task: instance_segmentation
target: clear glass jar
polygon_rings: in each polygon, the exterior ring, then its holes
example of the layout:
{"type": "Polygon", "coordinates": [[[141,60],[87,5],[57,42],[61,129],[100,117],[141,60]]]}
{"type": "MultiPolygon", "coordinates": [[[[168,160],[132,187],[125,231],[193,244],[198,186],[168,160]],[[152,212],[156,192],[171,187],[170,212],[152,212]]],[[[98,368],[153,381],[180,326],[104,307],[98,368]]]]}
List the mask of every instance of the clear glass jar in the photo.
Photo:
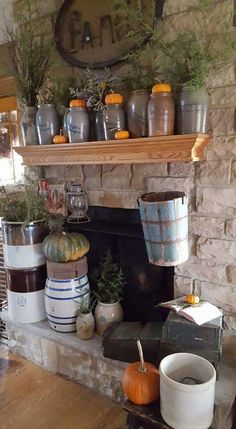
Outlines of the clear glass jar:
{"type": "Polygon", "coordinates": [[[116,131],[125,129],[125,116],[122,104],[108,104],[105,109],[103,113],[103,124],[104,130],[105,140],[114,140],[116,131]]]}
{"type": "Polygon", "coordinates": [[[164,84],[159,84],[154,86],[152,91],[151,98],[148,104],[148,136],[173,135],[174,133],[175,109],[175,105],[174,101],[172,97],[171,89],[170,85],[164,84]]]}

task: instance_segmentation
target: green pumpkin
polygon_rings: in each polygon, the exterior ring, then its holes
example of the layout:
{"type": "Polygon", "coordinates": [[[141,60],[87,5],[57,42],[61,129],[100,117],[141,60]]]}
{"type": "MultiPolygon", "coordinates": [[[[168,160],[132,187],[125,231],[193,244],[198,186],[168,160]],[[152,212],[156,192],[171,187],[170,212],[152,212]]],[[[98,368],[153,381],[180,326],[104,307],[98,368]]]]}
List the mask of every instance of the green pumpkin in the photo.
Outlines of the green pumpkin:
{"type": "Polygon", "coordinates": [[[80,258],[86,254],[89,250],[89,242],[85,236],[79,233],[74,232],[70,233],[63,232],[61,233],[56,233],[48,235],[44,240],[42,244],[43,248],[43,252],[47,258],[54,262],[65,262],[74,261],[80,258]]]}

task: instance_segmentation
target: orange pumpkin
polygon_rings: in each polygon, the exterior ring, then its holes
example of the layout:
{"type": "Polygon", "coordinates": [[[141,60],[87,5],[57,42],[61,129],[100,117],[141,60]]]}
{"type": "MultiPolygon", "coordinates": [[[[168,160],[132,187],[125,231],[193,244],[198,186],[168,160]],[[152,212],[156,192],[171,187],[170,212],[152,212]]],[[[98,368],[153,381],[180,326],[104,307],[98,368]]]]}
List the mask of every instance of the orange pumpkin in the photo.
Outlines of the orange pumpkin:
{"type": "Polygon", "coordinates": [[[123,102],[123,96],[121,94],[117,93],[109,93],[111,94],[107,94],[105,98],[105,103],[106,105],[111,104],[122,104],[123,102]]]}
{"type": "Polygon", "coordinates": [[[78,107],[85,108],[86,106],[86,101],[83,99],[74,99],[70,101],[70,107],[78,107]]]}
{"type": "Polygon", "coordinates": [[[152,88],[152,93],[165,92],[171,92],[171,85],[169,84],[155,84],[152,88]]]}
{"type": "Polygon", "coordinates": [[[115,135],[115,139],[128,139],[129,137],[129,132],[125,130],[120,130],[116,132],[115,135]]]}
{"type": "Polygon", "coordinates": [[[62,130],[60,130],[60,135],[55,135],[53,139],[53,143],[56,144],[63,144],[68,143],[68,141],[67,137],[62,134],[62,130]]]}
{"type": "Polygon", "coordinates": [[[200,300],[199,296],[192,294],[190,294],[185,297],[185,301],[190,304],[197,304],[201,301],[200,300]]]}
{"type": "Polygon", "coordinates": [[[139,405],[143,405],[148,404],[159,398],[160,394],[160,377],[158,369],[153,364],[144,362],[142,347],[140,342],[138,339],[137,344],[140,358],[140,362],[136,362],[128,365],[124,372],[121,382],[124,393],[128,398],[132,402],[139,405]]]}

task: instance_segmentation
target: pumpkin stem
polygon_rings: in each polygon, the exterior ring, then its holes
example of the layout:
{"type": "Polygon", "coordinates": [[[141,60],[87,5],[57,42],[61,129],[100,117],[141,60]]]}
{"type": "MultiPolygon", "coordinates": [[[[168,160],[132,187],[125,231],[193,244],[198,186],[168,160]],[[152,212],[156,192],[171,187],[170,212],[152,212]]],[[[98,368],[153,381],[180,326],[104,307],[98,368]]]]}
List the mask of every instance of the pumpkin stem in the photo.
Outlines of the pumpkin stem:
{"type": "Polygon", "coordinates": [[[139,354],[140,362],[140,366],[139,371],[142,372],[146,372],[146,370],[143,354],[142,346],[140,340],[137,340],[137,345],[139,354]]]}

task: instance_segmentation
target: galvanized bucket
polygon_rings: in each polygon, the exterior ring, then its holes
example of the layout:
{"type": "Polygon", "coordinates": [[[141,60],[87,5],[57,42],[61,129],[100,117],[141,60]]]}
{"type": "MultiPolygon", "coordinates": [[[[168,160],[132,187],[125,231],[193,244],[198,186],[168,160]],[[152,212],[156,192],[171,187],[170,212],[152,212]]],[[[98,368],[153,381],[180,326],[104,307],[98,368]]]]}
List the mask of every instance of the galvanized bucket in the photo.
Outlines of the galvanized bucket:
{"type": "Polygon", "coordinates": [[[159,266],[174,266],[184,262],[188,259],[188,211],[187,196],[182,192],[166,192],[156,193],[145,193],[138,198],[138,202],[149,262],[159,266]]]}

